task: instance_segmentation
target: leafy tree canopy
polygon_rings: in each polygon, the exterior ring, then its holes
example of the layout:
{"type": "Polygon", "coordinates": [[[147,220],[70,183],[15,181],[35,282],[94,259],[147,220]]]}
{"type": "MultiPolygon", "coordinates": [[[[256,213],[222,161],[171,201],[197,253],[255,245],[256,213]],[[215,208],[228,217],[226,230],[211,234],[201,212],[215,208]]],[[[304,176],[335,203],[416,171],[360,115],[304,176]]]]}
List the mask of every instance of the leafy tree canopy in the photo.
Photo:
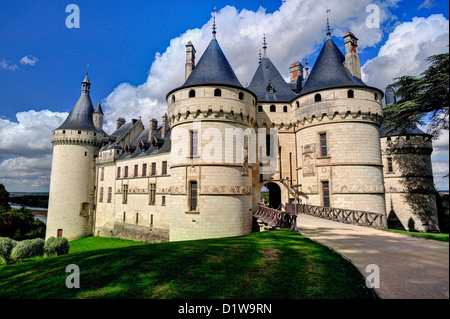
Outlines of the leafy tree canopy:
{"type": "Polygon", "coordinates": [[[418,125],[425,126],[429,120],[428,132],[436,139],[443,130],[449,130],[449,52],[431,56],[426,59],[430,66],[417,77],[407,75],[395,78],[395,82],[386,87],[391,88],[395,91],[396,102],[386,106],[384,109],[384,116],[383,125],[385,129],[405,131],[418,125]]]}
{"type": "Polygon", "coordinates": [[[9,198],[10,194],[9,193],[6,189],[4,185],[5,184],[0,183],[0,212],[3,211],[9,210],[11,208],[9,204],[9,198]]]}

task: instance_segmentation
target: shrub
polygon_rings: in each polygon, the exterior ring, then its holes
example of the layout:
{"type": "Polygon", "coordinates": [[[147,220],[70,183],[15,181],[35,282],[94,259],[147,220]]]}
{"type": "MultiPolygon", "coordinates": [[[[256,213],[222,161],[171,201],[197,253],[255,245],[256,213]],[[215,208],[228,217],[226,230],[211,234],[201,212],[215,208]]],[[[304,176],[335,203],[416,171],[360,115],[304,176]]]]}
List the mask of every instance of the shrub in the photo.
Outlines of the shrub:
{"type": "Polygon", "coordinates": [[[30,258],[38,256],[42,256],[44,253],[44,247],[45,243],[43,239],[39,238],[36,239],[19,241],[16,246],[12,249],[10,257],[16,262],[22,261],[23,259],[30,258]]]}
{"type": "Polygon", "coordinates": [[[59,238],[53,237],[49,237],[45,243],[44,249],[44,253],[46,257],[48,257],[56,255],[63,255],[68,253],[70,245],[69,241],[64,237],[59,238]]]}
{"type": "Polygon", "coordinates": [[[18,243],[14,240],[7,237],[0,237],[0,264],[4,263],[9,264],[12,260],[10,257],[13,249],[17,244],[18,243]]]}

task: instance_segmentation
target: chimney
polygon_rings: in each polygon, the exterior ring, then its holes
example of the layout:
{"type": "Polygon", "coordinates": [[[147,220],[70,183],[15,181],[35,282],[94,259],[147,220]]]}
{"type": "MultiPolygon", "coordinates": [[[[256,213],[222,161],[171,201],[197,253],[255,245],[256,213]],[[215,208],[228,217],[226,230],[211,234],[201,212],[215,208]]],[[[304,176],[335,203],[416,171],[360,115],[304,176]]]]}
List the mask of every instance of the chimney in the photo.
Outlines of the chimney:
{"type": "Polygon", "coordinates": [[[166,135],[169,129],[168,117],[167,113],[162,116],[162,129],[161,136],[163,139],[166,135]]]}
{"type": "Polygon", "coordinates": [[[290,83],[296,83],[299,76],[303,74],[303,67],[301,63],[299,62],[294,62],[296,63],[292,63],[289,69],[290,69],[290,83]]]}
{"type": "Polygon", "coordinates": [[[126,122],[124,118],[118,118],[116,121],[116,129],[118,129],[126,122]]]}
{"type": "Polygon", "coordinates": [[[361,74],[360,61],[358,53],[357,44],[357,39],[354,34],[347,30],[346,34],[344,35],[345,51],[345,64],[350,73],[357,78],[361,79],[361,74]]]}
{"type": "Polygon", "coordinates": [[[158,122],[156,119],[152,118],[150,121],[149,138],[150,143],[152,141],[154,136],[155,136],[157,132],[158,122]]]}
{"type": "Polygon", "coordinates": [[[195,55],[196,51],[191,41],[190,40],[186,46],[186,55],[185,74],[185,81],[187,80],[190,75],[192,71],[195,67],[195,55]]]}

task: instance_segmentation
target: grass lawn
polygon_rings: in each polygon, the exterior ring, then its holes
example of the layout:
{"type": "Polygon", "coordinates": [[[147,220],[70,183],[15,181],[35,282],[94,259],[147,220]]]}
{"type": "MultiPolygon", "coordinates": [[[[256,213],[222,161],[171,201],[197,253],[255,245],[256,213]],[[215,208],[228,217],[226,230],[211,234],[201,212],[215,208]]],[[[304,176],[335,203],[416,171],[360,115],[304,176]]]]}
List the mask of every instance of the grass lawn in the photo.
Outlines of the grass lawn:
{"type": "Polygon", "coordinates": [[[433,233],[413,232],[400,230],[388,229],[383,229],[386,231],[402,234],[412,236],[412,237],[416,237],[434,240],[440,241],[449,242],[449,234],[441,233],[433,233]]]}
{"type": "Polygon", "coordinates": [[[264,232],[229,238],[153,244],[108,238],[88,237],[71,242],[70,252],[66,255],[52,258],[38,258],[14,265],[0,266],[0,298],[126,298],[175,299],[270,299],[288,299],[373,298],[371,291],[365,287],[365,281],[355,267],[336,253],[294,232],[286,230],[264,232]],[[77,264],[80,269],[80,289],[68,289],[65,285],[66,278],[69,274],[64,271],[69,264],[77,264]]]}

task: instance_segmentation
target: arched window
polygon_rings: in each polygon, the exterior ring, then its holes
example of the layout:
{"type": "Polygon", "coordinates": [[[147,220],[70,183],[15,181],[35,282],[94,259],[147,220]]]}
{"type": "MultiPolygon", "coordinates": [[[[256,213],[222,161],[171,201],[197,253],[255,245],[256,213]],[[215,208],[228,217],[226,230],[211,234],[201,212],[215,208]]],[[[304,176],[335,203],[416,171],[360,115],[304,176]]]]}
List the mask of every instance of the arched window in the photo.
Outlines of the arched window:
{"type": "Polygon", "coordinates": [[[377,102],[378,100],[378,94],[376,93],[374,93],[374,98],[377,102]]]}
{"type": "Polygon", "coordinates": [[[283,112],[288,112],[288,110],[287,106],[283,106],[283,112]]]}
{"type": "Polygon", "coordinates": [[[175,103],[175,95],[172,95],[172,99],[171,97],[173,103],[174,101],[175,103]]]}
{"type": "Polygon", "coordinates": [[[270,112],[276,112],[276,106],[275,105],[271,105],[270,108],[270,112]]]}
{"type": "Polygon", "coordinates": [[[297,108],[299,108],[299,101],[297,101],[296,104],[297,108]]]}
{"type": "Polygon", "coordinates": [[[352,90],[348,90],[347,93],[347,97],[350,98],[354,98],[354,91],[352,90]]]}
{"type": "Polygon", "coordinates": [[[263,108],[262,105],[259,105],[258,108],[258,112],[263,112],[263,108]]]}
{"type": "Polygon", "coordinates": [[[196,96],[196,94],[195,90],[190,90],[189,93],[189,98],[192,98],[196,96]]]}
{"type": "Polygon", "coordinates": [[[244,100],[244,93],[240,92],[239,95],[239,100],[244,100]]]}
{"type": "Polygon", "coordinates": [[[214,96],[221,96],[221,90],[219,89],[215,89],[214,92],[214,96]]]}
{"type": "Polygon", "coordinates": [[[320,94],[316,94],[314,97],[315,102],[319,102],[323,99],[321,99],[321,95],[320,94]]]}

